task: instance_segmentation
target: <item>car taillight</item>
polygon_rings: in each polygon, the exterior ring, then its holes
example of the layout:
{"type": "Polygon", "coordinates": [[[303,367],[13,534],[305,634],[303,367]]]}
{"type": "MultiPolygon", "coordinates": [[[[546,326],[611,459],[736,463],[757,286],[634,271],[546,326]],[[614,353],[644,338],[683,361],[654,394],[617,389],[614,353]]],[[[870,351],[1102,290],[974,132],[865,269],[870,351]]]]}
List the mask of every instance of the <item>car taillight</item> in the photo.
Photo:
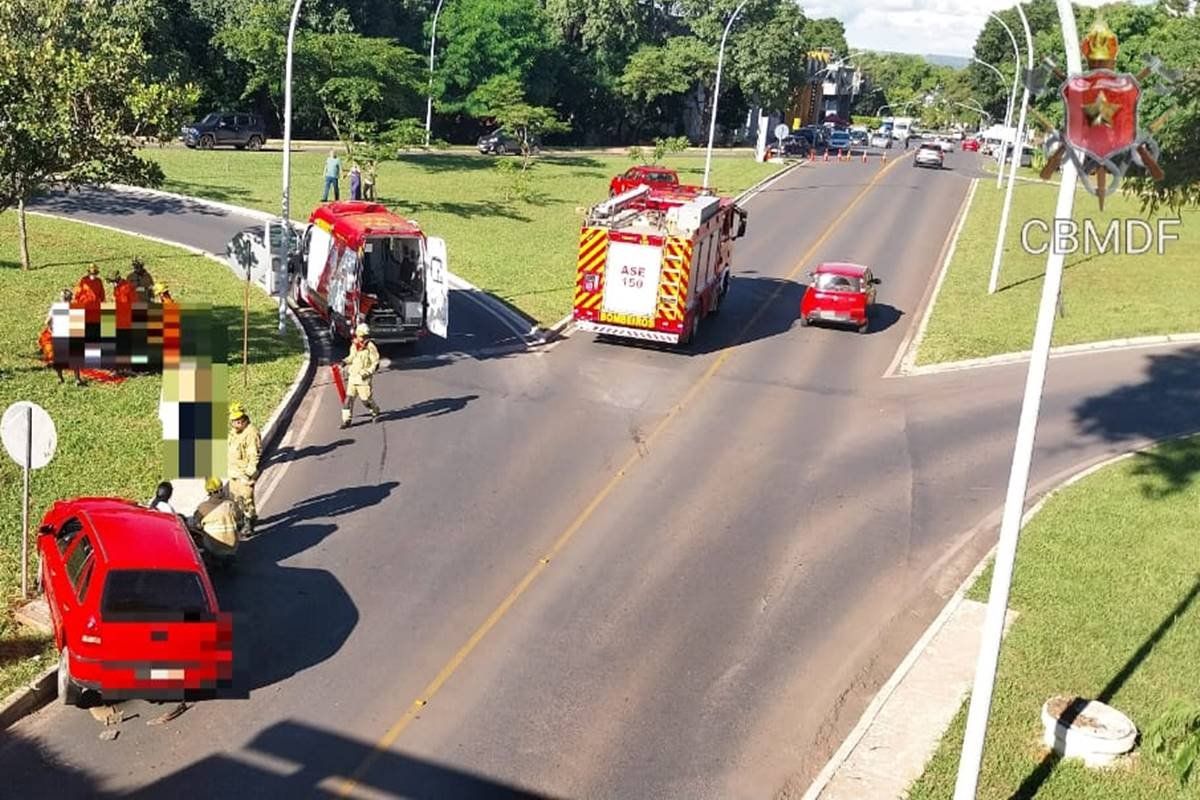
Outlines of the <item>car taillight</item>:
{"type": "Polygon", "coordinates": [[[84,632],[80,637],[82,643],[92,645],[98,645],[102,644],[99,628],[95,616],[89,618],[85,625],[84,632]]]}

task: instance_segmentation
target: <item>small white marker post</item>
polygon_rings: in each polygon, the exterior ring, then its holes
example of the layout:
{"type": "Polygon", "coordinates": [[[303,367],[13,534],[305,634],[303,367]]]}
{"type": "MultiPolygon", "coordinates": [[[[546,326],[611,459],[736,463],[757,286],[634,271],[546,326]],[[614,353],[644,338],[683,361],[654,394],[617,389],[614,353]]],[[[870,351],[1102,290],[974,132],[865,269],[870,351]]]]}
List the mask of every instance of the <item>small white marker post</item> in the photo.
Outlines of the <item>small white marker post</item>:
{"type": "Polygon", "coordinates": [[[20,401],[8,406],[0,420],[0,440],[10,457],[23,468],[22,518],[22,598],[28,597],[28,559],[30,492],[30,472],[48,465],[56,450],[57,438],[54,422],[43,408],[31,402],[20,401]]]}
{"type": "MultiPolygon", "coordinates": [[[[1018,428],[983,632],[955,787],[954,800],[975,800],[1011,585],[1039,413],[1046,373],[1065,256],[1060,247],[1052,246],[1048,258],[1018,428]]],[[[1061,23],[1069,74],[1079,74],[1083,70],[1077,29],[1071,0],[1056,0],[1061,23]]],[[[1074,161],[1068,158],[1062,168],[1062,179],[1056,205],[1055,226],[1072,218],[1077,172],[1074,161]]]]}

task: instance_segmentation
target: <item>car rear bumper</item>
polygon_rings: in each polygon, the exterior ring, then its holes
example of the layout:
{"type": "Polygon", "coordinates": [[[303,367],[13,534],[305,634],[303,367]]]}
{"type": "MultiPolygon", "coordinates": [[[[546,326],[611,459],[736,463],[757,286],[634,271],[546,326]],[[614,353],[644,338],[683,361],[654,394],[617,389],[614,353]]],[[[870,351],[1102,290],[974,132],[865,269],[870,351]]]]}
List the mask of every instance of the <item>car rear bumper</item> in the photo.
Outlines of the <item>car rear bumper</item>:
{"type": "Polygon", "coordinates": [[[231,651],[214,649],[203,659],[164,662],[160,661],[121,661],[90,659],[71,653],[69,667],[72,680],[80,688],[96,692],[108,699],[179,699],[205,696],[231,685],[233,675],[231,651]]]}

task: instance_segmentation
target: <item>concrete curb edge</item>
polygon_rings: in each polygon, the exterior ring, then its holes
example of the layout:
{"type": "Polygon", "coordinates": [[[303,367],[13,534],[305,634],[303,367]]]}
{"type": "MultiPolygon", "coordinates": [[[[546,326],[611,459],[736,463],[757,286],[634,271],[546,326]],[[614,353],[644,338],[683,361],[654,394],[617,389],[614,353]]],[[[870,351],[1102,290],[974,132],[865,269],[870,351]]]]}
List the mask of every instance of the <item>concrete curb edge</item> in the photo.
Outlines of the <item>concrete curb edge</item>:
{"type": "MultiPolygon", "coordinates": [[[[964,599],[966,594],[983,573],[995,555],[996,546],[992,545],[955,590],[934,620],[922,634],[869,704],[854,727],[802,796],[801,800],[819,800],[821,794],[864,737],[890,697],[932,640],[947,622],[964,599]]],[[[1108,467],[1164,444],[1200,435],[1200,429],[1144,443],[1126,452],[1104,457],[1083,467],[1071,468],[1048,480],[1053,484],[1041,493],[1037,501],[1021,516],[1022,529],[1037,515],[1050,500],[1067,488],[1108,467]]],[[[971,530],[975,531],[994,523],[996,514],[992,513],[971,530]]]]}
{"type": "Polygon", "coordinates": [[[23,718],[35,712],[57,696],[57,664],[45,669],[26,685],[15,690],[0,702],[0,730],[4,730],[23,718]]]}

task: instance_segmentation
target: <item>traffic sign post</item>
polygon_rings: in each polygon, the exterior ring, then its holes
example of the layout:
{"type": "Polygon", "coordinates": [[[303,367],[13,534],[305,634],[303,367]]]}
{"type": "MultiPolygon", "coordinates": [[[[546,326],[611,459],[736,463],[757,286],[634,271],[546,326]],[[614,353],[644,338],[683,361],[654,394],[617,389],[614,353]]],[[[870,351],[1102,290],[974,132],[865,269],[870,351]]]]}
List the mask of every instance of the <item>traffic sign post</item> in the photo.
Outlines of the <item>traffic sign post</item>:
{"type": "Polygon", "coordinates": [[[0,422],[0,438],[9,456],[23,468],[22,520],[22,597],[28,597],[28,557],[30,490],[30,474],[32,470],[44,467],[51,461],[56,451],[57,437],[53,420],[43,408],[33,402],[19,401],[6,409],[0,422]]]}
{"type": "Polygon", "coordinates": [[[790,133],[790,129],[785,123],[780,123],[775,127],[774,132],[778,141],[778,153],[780,158],[784,157],[783,145],[783,141],[790,133]]]}

